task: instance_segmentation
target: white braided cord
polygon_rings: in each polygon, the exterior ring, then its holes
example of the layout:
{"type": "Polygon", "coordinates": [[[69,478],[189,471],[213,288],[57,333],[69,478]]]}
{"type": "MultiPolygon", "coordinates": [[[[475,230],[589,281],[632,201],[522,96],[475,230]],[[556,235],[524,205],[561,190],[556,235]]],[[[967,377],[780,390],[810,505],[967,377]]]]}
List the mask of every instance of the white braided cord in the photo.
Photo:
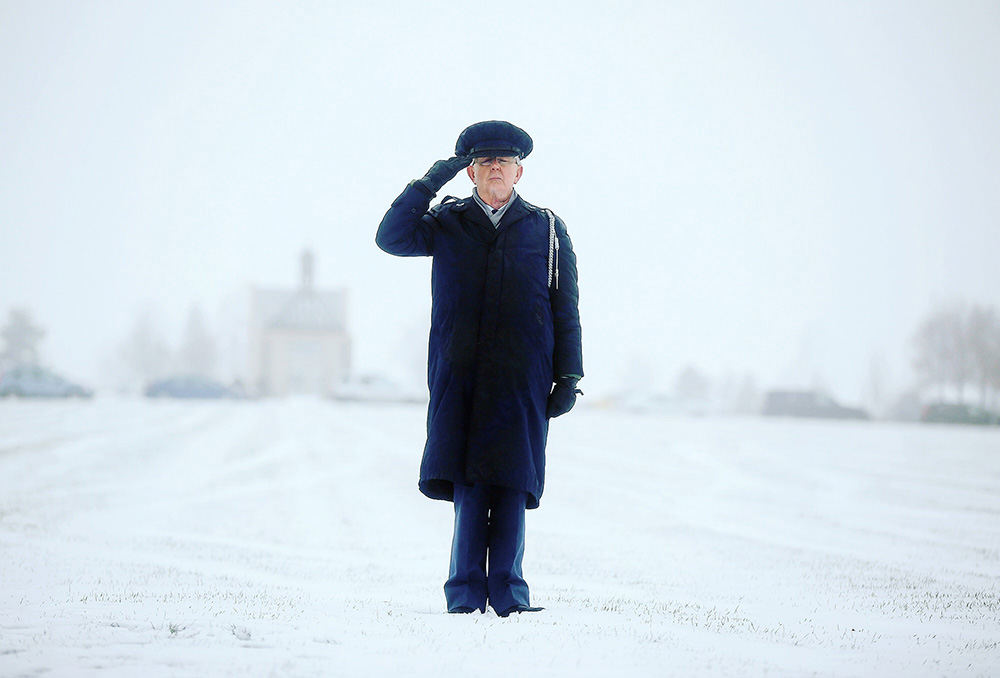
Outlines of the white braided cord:
{"type": "Polygon", "coordinates": [[[547,286],[552,287],[554,282],[555,289],[558,289],[558,280],[559,276],[558,259],[559,244],[556,236],[555,217],[553,211],[546,209],[549,223],[549,240],[548,263],[548,279],[547,286]]]}

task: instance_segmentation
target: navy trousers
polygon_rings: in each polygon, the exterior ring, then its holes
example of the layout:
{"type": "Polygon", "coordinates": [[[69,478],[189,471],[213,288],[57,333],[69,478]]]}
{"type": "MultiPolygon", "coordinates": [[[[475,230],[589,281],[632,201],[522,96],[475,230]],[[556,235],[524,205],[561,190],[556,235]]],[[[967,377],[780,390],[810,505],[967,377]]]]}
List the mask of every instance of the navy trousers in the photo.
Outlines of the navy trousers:
{"type": "Polygon", "coordinates": [[[463,607],[476,608],[485,613],[487,602],[499,613],[518,605],[529,606],[529,593],[527,584],[522,576],[522,562],[524,546],[526,494],[507,488],[483,484],[467,486],[456,483],[454,490],[455,521],[449,578],[444,587],[448,607],[450,611],[463,607]]]}

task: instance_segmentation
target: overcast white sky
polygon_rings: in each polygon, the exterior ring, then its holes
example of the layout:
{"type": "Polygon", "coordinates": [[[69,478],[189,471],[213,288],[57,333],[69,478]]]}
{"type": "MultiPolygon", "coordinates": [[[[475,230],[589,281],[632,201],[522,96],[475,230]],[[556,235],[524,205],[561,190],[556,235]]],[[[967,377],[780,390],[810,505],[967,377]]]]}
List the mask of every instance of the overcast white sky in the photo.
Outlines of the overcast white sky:
{"type": "MultiPolygon", "coordinates": [[[[158,308],[175,342],[190,304],[200,303],[212,323],[221,323],[220,308],[248,284],[295,285],[301,249],[315,249],[320,287],[348,286],[358,369],[399,371],[401,338],[428,321],[430,261],[393,259],[373,246],[374,230],[393,197],[437,159],[450,155],[460,130],[479,119],[507,119],[528,130],[536,143],[518,190],[528,201],[552,208],[566,220],[579,258],[587,383],[599,392],[613,390],[639,365],[653,384],[669,385],[678,369],[690,363],[712,373],[753,371],[762,388],[821,380],[846,402],[860,400],[873,354],[883,354],[899,387],[908,380],[909,338],[919,318],[937,303],[955,299],[1000,306],[1000,5],[994,2],[664,3],[362,3],[0,2],[0,313],[26,305],[48,332],[42,351],[48,364],[76,378],[99,382],[102,361],[128,332],[141,308],[158,308]]],[[[472,185],[460,176],[444,192],[467,196],[472,185]]]]}

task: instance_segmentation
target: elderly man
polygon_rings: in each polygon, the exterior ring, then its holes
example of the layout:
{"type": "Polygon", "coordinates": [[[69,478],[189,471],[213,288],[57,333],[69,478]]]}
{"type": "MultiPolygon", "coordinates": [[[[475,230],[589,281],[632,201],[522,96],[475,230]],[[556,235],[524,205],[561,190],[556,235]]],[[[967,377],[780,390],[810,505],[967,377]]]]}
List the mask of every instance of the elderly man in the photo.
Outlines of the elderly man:
{"type": "Polygon", "coordinates": [[[564,223],[550,211],[525,202],[513,188],[524,172],[520,161],[532,151],[533,142],[526,132],[505,121],[485,121],[466,128],[458,138],[454,157],[434,163],[425,176],[410,183],[392,204],[379,226],[375,241],[382,250],[398,256],[432,256],[432,307],[428,362],[429,403],[426,442],[420,469],[419,488],[429,498],[454,501],[455,519],[450,574],[444,588],[449,613],[485,612],[488,603],[499,616],[542,609],[530,605],[528,586],[522,576],[525,509],[537,508],[543,491],[548,420],[570,411],[576,401],[577,382],[583,375],[576,260],[564,223]],[[473,195],[463,200],[448,197],[431,209],[430,199],[463,168],[475,186],[473,195]]]}

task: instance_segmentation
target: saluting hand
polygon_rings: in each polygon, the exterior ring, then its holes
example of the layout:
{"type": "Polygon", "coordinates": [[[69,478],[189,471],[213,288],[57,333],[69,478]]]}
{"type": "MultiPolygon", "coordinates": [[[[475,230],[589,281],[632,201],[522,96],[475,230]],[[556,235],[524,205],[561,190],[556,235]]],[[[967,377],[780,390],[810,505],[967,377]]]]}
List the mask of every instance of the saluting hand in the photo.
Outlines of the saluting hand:
{"type": "Polygon", "coordinates": [[[468,156],[457,156],[457,155],[445,160],[440,160],[435,162],[423,177],[419,180],[432,194],[436,194],[439,190],[462,170],[469,165],[471,161],[468,156]]]}

